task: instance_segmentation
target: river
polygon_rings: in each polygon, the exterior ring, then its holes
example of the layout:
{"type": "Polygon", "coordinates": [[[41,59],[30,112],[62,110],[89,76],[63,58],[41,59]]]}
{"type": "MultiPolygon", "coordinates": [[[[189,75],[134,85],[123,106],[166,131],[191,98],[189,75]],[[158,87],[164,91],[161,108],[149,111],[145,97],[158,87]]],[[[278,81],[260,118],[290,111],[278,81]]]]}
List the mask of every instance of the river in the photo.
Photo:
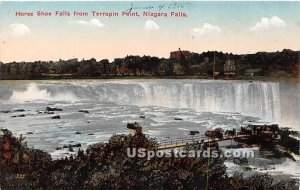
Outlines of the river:
{"type": "Polygon", "coordinates": [[[9,113],[0,113],[0,128],[7,128],[16,134],[25,136],[29,146],[49,152],[53,158],[58,158],[70,153],[65,150],[56,150],[56,147],[61,147],[65,145],[81,143],[83,149],[94,143],[107,141],[112,134],[131,133],[126,127],[128,122],[140,122],[145,133],[151,137],[156,137],[158,141],[174,138],[189,137],[189,130],[199,130],[202,136],[205,130],[219,127],[231,129],[246,125],[250,123],[278,123],[283,126],[300,129],[299,85],[275,82],[206,80],[182,80],[148,79],[146,80],[87,80],[35,81],[0,81],[0,111],[13,111],[9,113]],[[43,112],[47,106],[64,109],[51,115],[43,112]],[[56,115],[60,115],[61,119],[50,119],[56,115]],[[13,112],[18,109],[24,109],[24,112],[13,112]],[[90,113],[83,113],[78,110],[85,110],[90,113]]]}

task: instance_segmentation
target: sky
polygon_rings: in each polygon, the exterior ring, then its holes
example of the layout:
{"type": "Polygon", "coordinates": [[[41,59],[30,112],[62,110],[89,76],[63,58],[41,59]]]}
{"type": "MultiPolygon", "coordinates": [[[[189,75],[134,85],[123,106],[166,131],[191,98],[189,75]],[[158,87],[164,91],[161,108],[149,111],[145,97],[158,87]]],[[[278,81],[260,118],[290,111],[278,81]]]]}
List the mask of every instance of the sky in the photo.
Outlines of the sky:
{"type": "Polygon", "coordinates": [[[148,55],[162,57],[169,57],[170,52],[179,48],[199,53],[214,50],[241,54],[262,51],[280,51],[284,49],[300,50],[300,2],[193,2],[177,2],[178,7],[169,7],[172,2],[168,1],[156,2],[37,2],[0,2],[0,61],[5,63],[13,61],[25,61],[69,59],[73,58],[84,59],[96,58],[97,60],[106,59],[111,60],[128,55],[148,55]],[[160,12],[183,12],[187,13],[187,18],[161,17],[99,17],[90,15],[86,17],[67,16],[63,17],[56,16],[46,17],[15,17],[16,12],[26,12],[49,11],[53,14],[57,11],[68,11],[72,14],[77,11],[119,12],[129,9],[132,5],[141,9],[135,10],[143,14],[145,7],[153,7],[150,12],[159,12],[157,7],[165,5],[160,12]]]}

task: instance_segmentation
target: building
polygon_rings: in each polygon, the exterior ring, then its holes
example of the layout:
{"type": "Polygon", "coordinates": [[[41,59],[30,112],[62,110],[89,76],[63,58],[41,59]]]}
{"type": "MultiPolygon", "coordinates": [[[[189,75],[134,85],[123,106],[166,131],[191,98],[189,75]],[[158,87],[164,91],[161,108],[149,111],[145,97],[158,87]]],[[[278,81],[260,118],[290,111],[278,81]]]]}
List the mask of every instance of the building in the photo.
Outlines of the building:
{"type": "Polygon", "coordinates": [[[78,59],[76,58],[71,59],[67,60],[67,62],[72,63],[78,63],[78,59]]]}
{"type": "Polygon", "coordinates": [[[225,74],[227,72],[235,72],[235,64],[234,60],[227,60],[224,65],[224,70],[225,74]]]}
{"type": "Polygon", "coordinates": [[[191,57],[193,53],[192,53],[189,51],[184,51],[186,50],[182,51],[179,47],[179,50],[178,51],[174,51],[170,53],[170,59],[176,59],[185,58],[189,58],[191,57]]]}
{"type": "Polygon", "coordinates": [[[205,57],[204,59],[204,63],[209,63],[209,57],[205,57]]]}
{"type": "Polygon", "coordinates": [[[235,78],[236,76],[236,71],[235,64],[234,60],[230,60],[230,59],[226,61],[224,65],[224,77],[227,78],[235,78]]]}

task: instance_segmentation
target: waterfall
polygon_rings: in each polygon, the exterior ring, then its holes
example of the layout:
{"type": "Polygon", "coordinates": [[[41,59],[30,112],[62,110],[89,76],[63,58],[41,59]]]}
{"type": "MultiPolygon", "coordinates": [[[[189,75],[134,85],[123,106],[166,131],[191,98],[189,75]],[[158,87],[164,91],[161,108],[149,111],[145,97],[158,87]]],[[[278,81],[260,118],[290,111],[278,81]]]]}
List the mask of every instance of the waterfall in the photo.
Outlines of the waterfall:
{"type": "Polygon", "coordinates": [[[265,83],[257,82],[253,83],[239,82],[200,82],[198,83],[161,84],[153,83],[148,83],[140,84],[143,88],[145,96],[141,104],[146,105],[154,105],[178,108],[190,108],[199,111],[222,112],[238,112],[246,115],[259,117],[266,121],[279,122],[281,116],[280,113],[280,104],[279,83],[265,83]]]}
{"type": "Polygon", "coordinates": [[[14,101],[42,99],[49,101],[62,100],[94,101],[98,102],[103,101],[115,102],[121,104],[128,104],[142,106],[162,106],[174,108],[186,108],[193,109],[200,112],[238,112],[247,115],[260,117],[262,120],[272,122],[280,122],[281,114],[280,102],[279,83],[269,82],[255,82],[233,81],[197,80],[121,80],[115,81],[110,81],[79,82],[75,81],[67,83],[63,82],[55,83],[43,83],[36,85],[29,84],[26,90],[21,91],[15,90],[11,93],[10,100],[14,101]],[[66,98],[63,98],[65,94],[66,98]]]}

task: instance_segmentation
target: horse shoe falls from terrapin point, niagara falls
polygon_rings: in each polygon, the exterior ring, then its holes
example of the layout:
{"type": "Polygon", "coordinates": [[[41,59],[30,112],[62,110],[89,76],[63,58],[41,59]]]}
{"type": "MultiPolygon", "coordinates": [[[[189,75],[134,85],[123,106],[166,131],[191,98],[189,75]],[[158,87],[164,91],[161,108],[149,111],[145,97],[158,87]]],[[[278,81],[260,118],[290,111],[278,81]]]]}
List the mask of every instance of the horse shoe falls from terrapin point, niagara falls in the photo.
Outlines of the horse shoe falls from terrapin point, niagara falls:
{"type": "Polygon", "coordinates": [[[52,101],[74,101],[81,100],[102,101],[117,102],[115,103],[149,106],[161,106],[175,108],[186,108],[193,109],[200,112],[237,112],[246,115],[260,117],[263,121],[276,122],[280,122],[281,112],[279,84],[272,82],[253,82],[253,83],[238,81],[234,82],[204,81],[197,81],[195,80],[183,81],[153,80],[155,81],[120,81],[92,82],[88,83],[80,82],[59,83],[55,84],[39,83],[40,84],[33,83],[21,86],[17,85],[8,89],[1,89],[0,98],[16,102],[39,100],[52,101]],[[8,98],[5,94],[9,94],[8,98]]]}

